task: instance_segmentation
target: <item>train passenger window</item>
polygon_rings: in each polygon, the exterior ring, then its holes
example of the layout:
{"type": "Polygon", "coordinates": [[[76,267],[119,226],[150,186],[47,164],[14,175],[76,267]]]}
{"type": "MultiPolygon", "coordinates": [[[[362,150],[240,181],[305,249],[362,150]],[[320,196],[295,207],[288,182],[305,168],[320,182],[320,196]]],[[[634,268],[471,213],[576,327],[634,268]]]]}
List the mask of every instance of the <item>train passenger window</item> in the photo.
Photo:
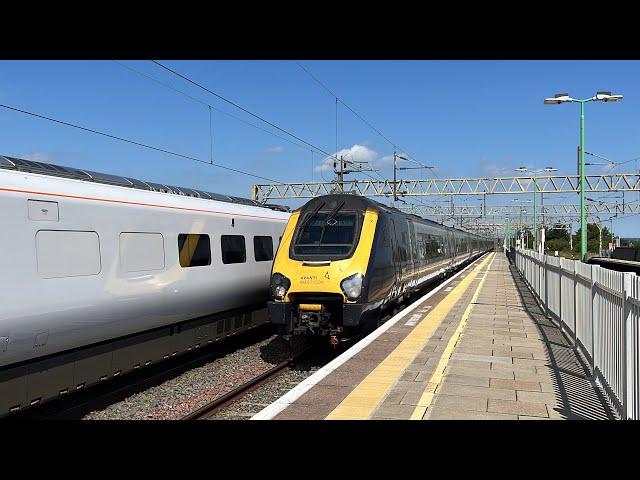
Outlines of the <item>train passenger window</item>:
{"type": "Polygon", "coordinates": [[[273,239],[269,236],[254,236],[253,240],[254,242],[254,254],[256,262],[273,260],[273,239]]]}
{"type": "Polygon", "coordinates": [[[41,230],[36,233],[36,244],[37,266],[38,272],[42,278],[53,278],[96,275],[101,271],[100,244],[98,234],[93,231],[71,231],[41,230]]]}
{"type": "Polygon", "coordinates": [[[426,242],[426,258],[436,258],[442,255],[443,242],[443,238],[441,236],[433,235],[426,235],[427,239],[426,242]]]}
{"type": "Polygon", "coordinates": [[[221,235],[222,258],[223,264],[246,263],[246,255],[245,238],[241,235],[221,235]]]}
{"type": "Polygon", "coordinates": [[[149,233],[124,232],[120,234],[119,247],[120,263],[121,267],[124,272],[133,272],[163,270],[165,265],[164,240],[162,234],[158,233],[149,233]]]}
{"type": "Polygon", "coordinates": [[[201,266],[206,266],[211,264],[211,252],[209,235],[203,234],[179,234],[178,238],[179,260],[182,268],[201,266]]]}

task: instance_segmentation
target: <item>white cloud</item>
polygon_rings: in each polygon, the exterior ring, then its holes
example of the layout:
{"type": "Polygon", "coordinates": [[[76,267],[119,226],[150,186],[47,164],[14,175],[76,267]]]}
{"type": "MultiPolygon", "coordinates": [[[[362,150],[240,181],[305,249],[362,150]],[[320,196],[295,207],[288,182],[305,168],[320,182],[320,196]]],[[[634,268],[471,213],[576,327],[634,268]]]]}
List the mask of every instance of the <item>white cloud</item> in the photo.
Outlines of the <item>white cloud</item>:
{"type": "MultiPolygon", "coordinates": [[[[334,156],[339,158],[341,155],[345,160],[360,161],[373,163],[377,159],[378,153],[364,145],[356,144],[352,146],[352,147],[338,151],[334,156]]],[[[333,167],[334,157],[326,157],[321,163],[321,164],[314,167],[314,172],[328,172],[333,171],[333,167]]]]}
{"type": "Polygon", "coordinates": [[[38,152],[34,152],[36,153],[24,154],[19,157],[20,158],[33,161],[48,163],[52,162],[53,158],[51,155],[43,153],[38,152]]]}
{"type": "Polygon", "coordinates": [[[487,156],[483,156],[480,161],[482,168],[483,173],[487,176],[492,177],[498,177],[510,175],[514,174],[513,169],[515,168],[511,165],[511,161],[509,159],[494,161],[490,160],[487,156]]]}
{"type": "MultiPolygon", "coordinates": [[[[373,163],[374,168],[381,168],[385,166],[389,166],[393,164],[393,155],[387,155],[375,160],[373,163]]],[[[403,153],[397,153],[398,156],[402,157],[409,158],[407,154],[403,153]]],[[[400,168],[405,161],[400,159],[398,161],[398,165],[400,168]]],[[[416,166],[416,163],[411,162],[410,166],[416,166]]]]}
{"type": "Polygon", "coordinates": [[[269,153],[281,153],[284,151],[284,147],[282,146],[274,146],[276,147],[267,148],[266,152],[267,151],[269,153]]]}

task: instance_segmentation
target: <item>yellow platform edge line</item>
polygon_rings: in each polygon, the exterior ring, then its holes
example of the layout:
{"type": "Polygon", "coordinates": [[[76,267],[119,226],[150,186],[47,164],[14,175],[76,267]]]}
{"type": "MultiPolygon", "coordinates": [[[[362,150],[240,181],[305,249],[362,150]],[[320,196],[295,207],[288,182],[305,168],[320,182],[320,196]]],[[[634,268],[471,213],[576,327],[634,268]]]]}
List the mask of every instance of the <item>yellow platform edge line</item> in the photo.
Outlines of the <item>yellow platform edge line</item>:
{"type": "Polygon", "coordinates": [[[444,376],[444,372],[447,366],[460,337],[465,327],[480,293],[484,285],[486,279],[491,269],[495,257],[494,255],[472,298],[464,312],[460,322],[449,341],[439,360],[434,372],[428,382],[430,386],[424,391],[419,401],[410,418],[412,420],[421,420],[432,403],[435,395],[434,392],[438,391],[444,376]],[[434,388],[431,384],[436,384],[434,388]]]}
{"type": "Polygon", "coordinates": [[[369,418],[402,374],[428,341],[449,312],[467,289],[494,254],[491,254],[478,265],[451,291],[432,309],[428,312],[400,344],[364,379],[343,400],[325,419],[329,420],[348,419],[365,419],[369,418]]]}

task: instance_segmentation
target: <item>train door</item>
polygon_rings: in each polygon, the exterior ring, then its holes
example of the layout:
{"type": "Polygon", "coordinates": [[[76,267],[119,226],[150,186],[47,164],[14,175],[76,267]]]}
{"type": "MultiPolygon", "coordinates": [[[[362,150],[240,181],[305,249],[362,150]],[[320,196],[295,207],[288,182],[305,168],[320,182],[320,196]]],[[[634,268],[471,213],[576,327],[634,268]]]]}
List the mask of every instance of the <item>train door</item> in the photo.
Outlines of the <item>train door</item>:
{"type": "Polygon", "coordinates": [[[450,237],[451,235],[449,231],[445,230],[443,233],[443,246],[444,268],[446,268],[451,264],[450,245],[450,237]]]}
{"type": "Polygon", "coordinates": [[[408,279],[408,273],[409,254],[408,229],[406,219],[395,215],[391,217],[393,222],[395,235],[394,263],[396,266],[398,294],[402,294],[405,289],[405,285],[408,279]]]}
{"type": "Polygon", "coordinates": [[[416,264],[418,257],[416,250],[416,236],[415,227],[412,221],[406,220],[408,248],[407,249],[408,257],[407,274],[411,280],[411,287],[415,282],[415,275],[417,270],[417,266],[416,264]]]}
{"type": "Polygon", "coordinates": [[[377,223],[373,249],[368,272],[369,282],[368,301],[384,301],[396,284],[397,278],[395,261],[394,260],[394,250],[395,246],[393,229],[393,225],[388,219],[388,215],[380,214],[377,223]]]}
{"type": "Polygon", "coordinates": [[[394,215],[390,215],[388,218],[389,222],[389,235],[392,241],[392,260],[394,273],[394,277],[392,291],[392,298],[397,297],[400,290],[401,284],[402,269],[401,262],[401,258],[398,239],[399,235],[396,220],[394,215]]]}

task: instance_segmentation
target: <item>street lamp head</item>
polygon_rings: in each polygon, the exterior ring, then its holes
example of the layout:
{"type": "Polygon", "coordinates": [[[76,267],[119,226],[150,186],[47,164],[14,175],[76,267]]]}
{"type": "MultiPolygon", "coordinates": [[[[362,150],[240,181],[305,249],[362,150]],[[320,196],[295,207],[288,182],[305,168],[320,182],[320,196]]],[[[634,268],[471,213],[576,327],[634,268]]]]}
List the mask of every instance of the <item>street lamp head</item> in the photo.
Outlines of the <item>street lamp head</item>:
{"type": "Polygon", "coordinates": [[[547,166],[549,167],[545,167],[544,170],[548,172],[553,172],[557,171],[557,169],[553,167],[547,166]]]}
{"type": "Polygon", "coordinates": [[[544,99],[544,104],[549,104],[547,105],[556,104],[570,102],[573,100],[569,95],[568,93],[559,93],[561,94],[557,94],[552,98],[548,98],[544,99]]]}
{"type": "Polygon", "coordinates": [[[528,171],[528,168],[523,166],[519,167],[514,170],[520,172],[524,172],[528,171]]]}
{"type": "Polygon", "coordinates": [[[594,98],[594,100],[599,101],[609,102],[612,101],[618,101],[622,100],[623,96],[621,95],[612,95],[610,91],[599,91],[594,98]]]}

